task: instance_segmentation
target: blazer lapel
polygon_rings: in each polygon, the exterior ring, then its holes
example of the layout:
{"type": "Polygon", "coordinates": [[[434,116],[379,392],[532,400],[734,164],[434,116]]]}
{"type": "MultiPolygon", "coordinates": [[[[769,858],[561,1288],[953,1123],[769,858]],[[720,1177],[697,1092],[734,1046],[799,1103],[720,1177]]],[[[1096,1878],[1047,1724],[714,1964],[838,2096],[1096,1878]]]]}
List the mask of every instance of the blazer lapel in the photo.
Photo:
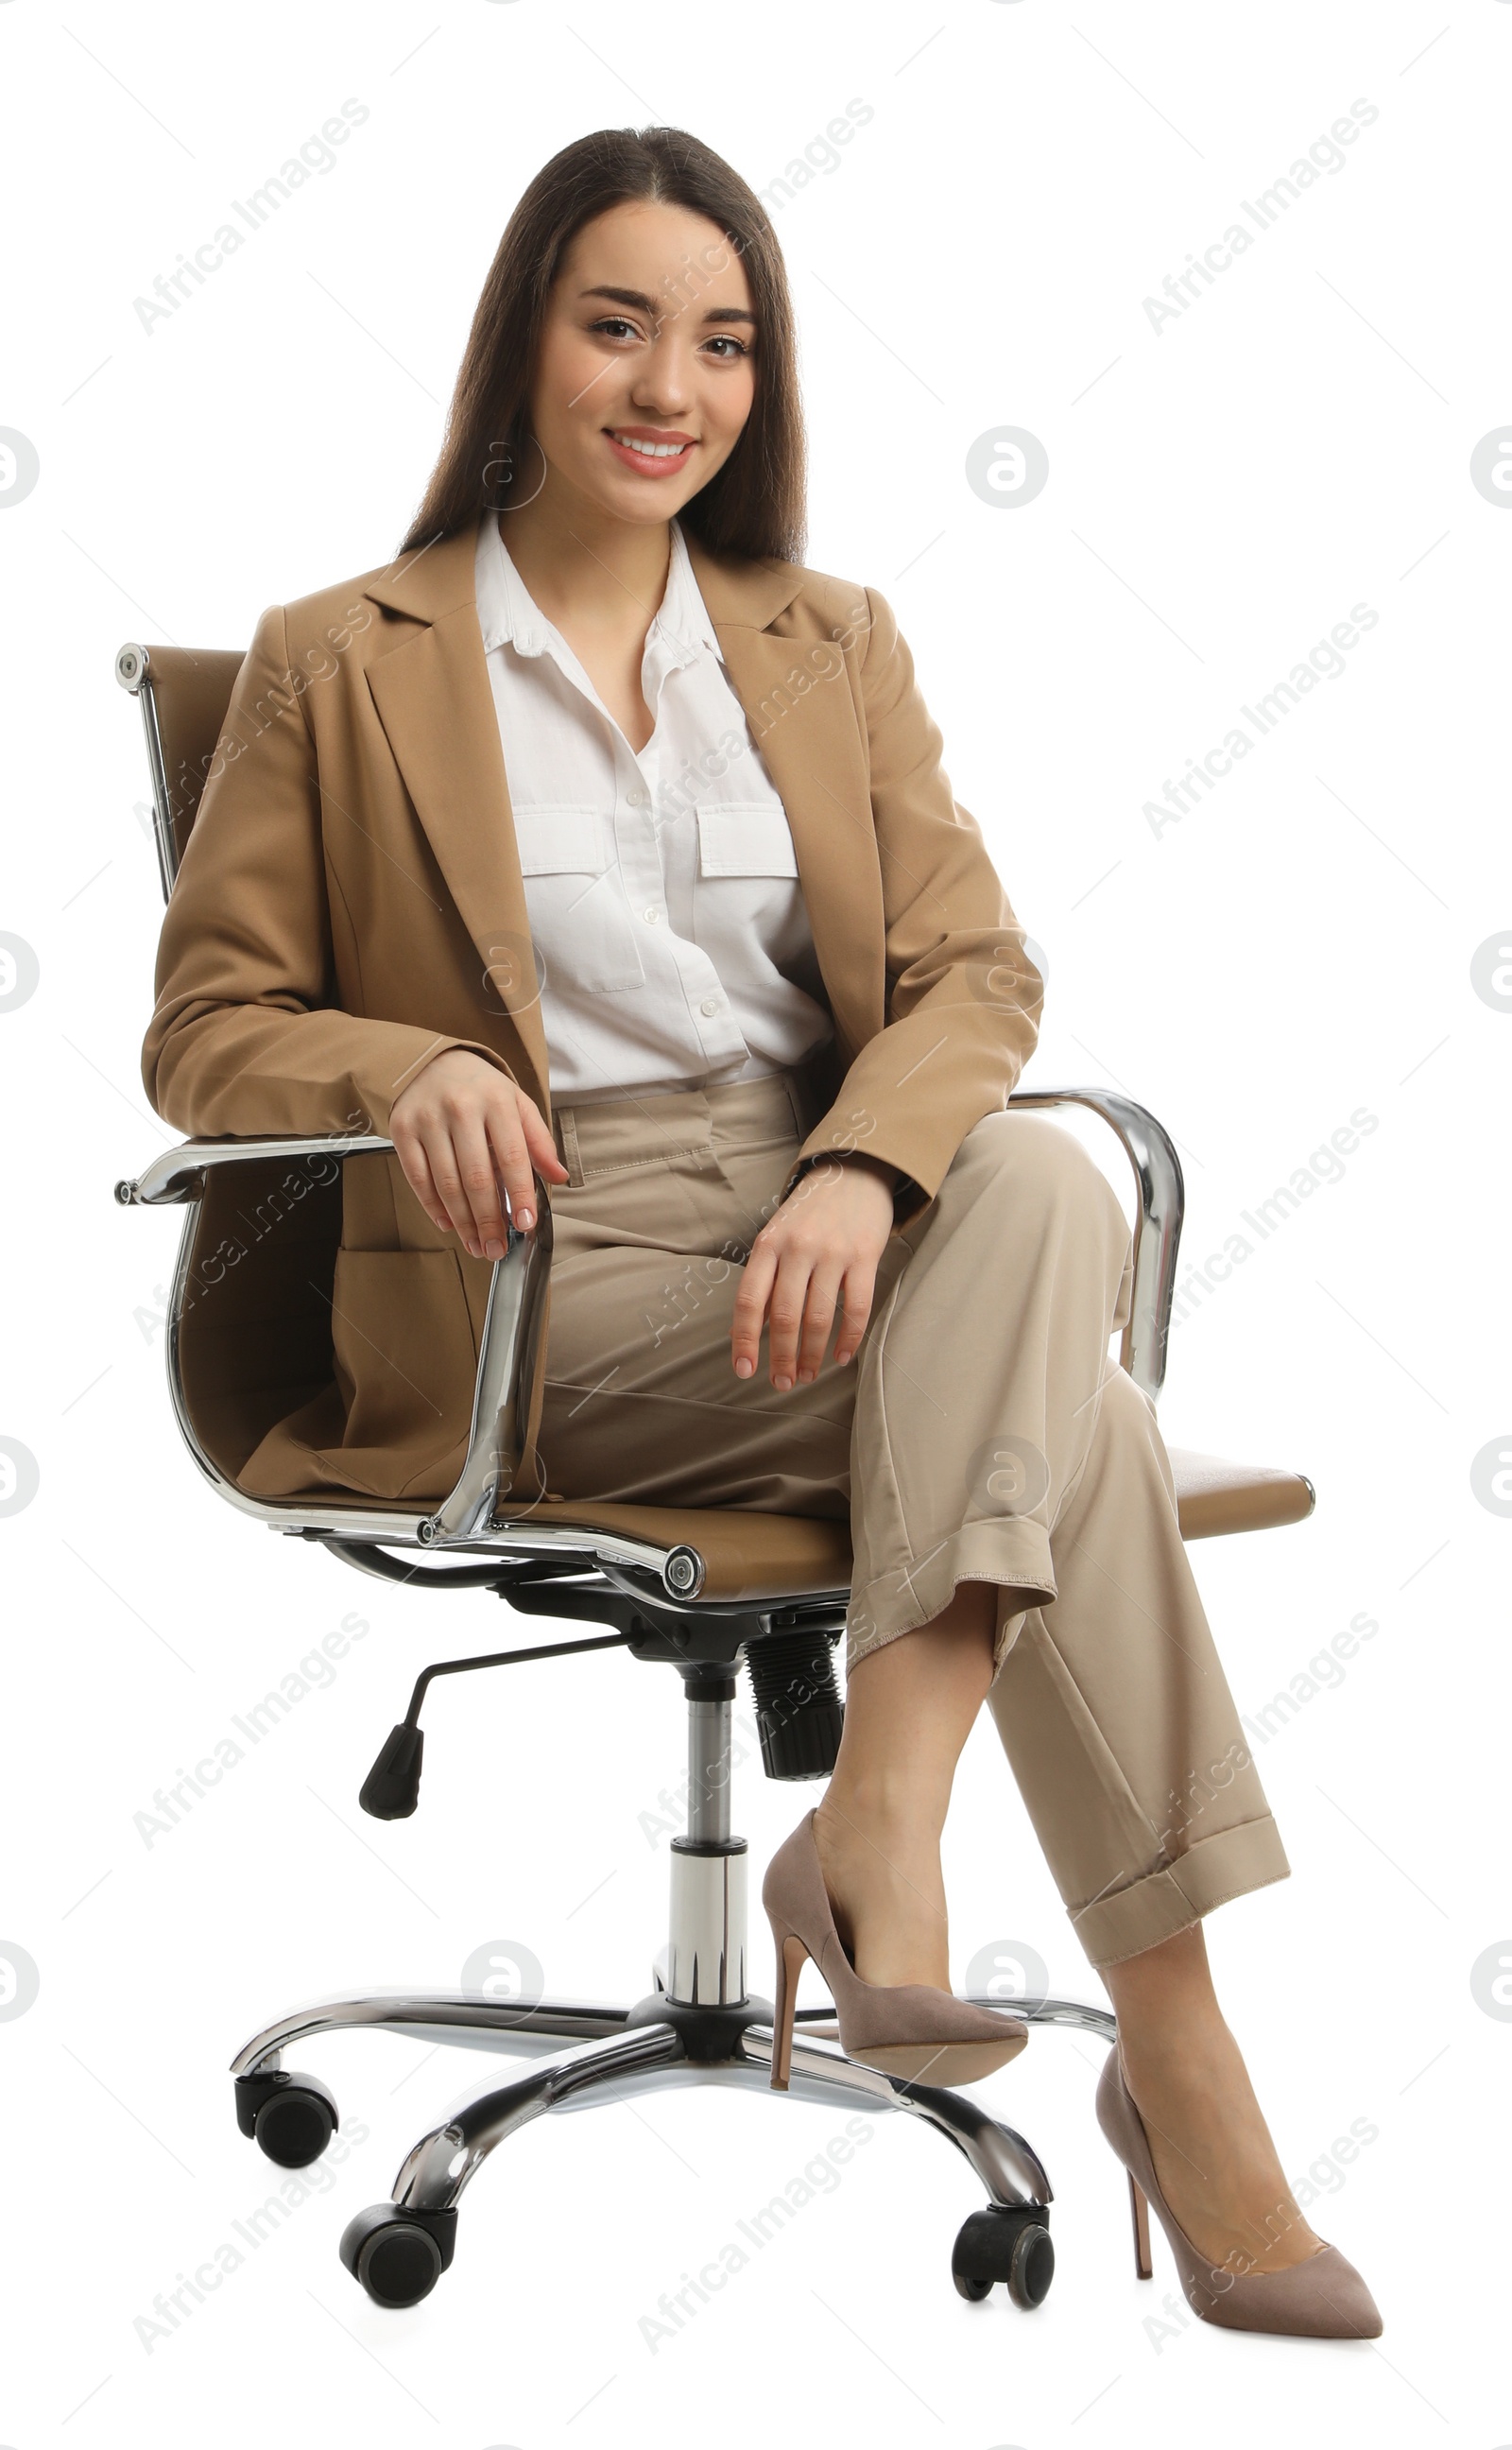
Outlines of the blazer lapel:
{"type": "Polygon", "coordinates": [[[794,565],[737,560],[710,554],[685,530],[688,554],[726,660],[727,673],[787,815],[817,958],[846,1063],[882,1024],[885,1012],[885,917],[877,861],[865,747],[839,646],[804,639],[768,627],[801,591],[805,574],[794,565]]]}
{"type": "Polygon", "coordinates": [[[521,1081],[550,1120],[548,1053],[528,913],[494,699],[477,619],[474,563],[475,531],[456,531],[369,585],[368,595],[414,617],[420,625],[366,668],[369,689],[402,777],[486,976],[511,1016],[534,1081],[521,1081]]]}
{"type": "MultiPolygon", "coordinates": [[[[470,527],[439,539],[368,584],[366,594],[420,624],[367,667],[367,683],[391,749],[480,962],[509,1012],[535,1082],[522,1082],[550,1120],[549,1063],[526,896],[475,598],[475,529],[470,527]]],[[[846,1060],[882,1022],[884,917],[876,865],[864,750],[839,650],[775,633],[768,627],[801,591],[804,573],[794,565],[712,555],[685,529],[689,556],[738,698],[786,809],[820,968],[846,1060]]]]}

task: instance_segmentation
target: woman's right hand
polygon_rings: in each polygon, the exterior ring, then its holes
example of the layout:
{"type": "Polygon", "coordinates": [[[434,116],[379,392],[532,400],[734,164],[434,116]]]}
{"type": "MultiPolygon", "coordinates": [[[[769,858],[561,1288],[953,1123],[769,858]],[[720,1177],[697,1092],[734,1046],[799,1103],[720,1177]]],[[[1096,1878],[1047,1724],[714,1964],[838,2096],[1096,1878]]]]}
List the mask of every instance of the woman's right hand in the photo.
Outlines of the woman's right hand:
{"type": "Polygon", "coordinates": [[[553,1137],[533,1099],[499,1069],[465,1048],[449,1048],[427,1063],[391,1106],[389,1132],[406,1179],[433,1223],[443,1233],[455,1229],[472,1256],[494,1259],[505,1254],[505,1221],[501,1195],[506,1193],[515,1228],[526,1231],[535,1222],[533,1165],[545,1180],[564,1183],[571,1178],[556,1151],[553,1137]]]}

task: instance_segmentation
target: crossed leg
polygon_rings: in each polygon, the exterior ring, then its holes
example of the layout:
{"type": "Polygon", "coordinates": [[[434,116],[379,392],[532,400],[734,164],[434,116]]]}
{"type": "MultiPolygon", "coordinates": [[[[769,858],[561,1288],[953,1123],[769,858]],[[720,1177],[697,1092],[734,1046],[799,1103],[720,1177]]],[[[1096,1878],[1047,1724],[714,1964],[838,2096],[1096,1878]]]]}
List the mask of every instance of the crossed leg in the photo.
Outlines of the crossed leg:
{"type": "MultiPolygon", "coordinates": [[[[965,1582],[935,1621],[867,1654],[848,1676],[841,1754],[814,1823],[816,1843],[841,1936],[863,1979],[883,1984],[923,1982],[950,1988],[948,1932],[940,1847],[957,1760],[992,1680],[995,1601],[990,1586],[965,1582]]],[[[1144,2121],[1165,2199],[1190,2238],[1217,2264],[1239,2255],[1231,2268],[1277,2269],[1310,2257],[1321,2244],[1295,2204],[1238,2047],[1218,2005],[1199,1920],[1101,1972],[1116,2013],[1127,2082],[1144,2121]]]]}

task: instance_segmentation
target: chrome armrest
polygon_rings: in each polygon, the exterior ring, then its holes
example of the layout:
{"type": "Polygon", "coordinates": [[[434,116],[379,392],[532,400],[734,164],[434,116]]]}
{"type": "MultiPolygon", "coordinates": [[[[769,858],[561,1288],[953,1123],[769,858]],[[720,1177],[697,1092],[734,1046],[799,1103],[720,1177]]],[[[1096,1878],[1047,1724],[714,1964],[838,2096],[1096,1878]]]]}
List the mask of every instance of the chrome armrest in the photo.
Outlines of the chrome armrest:
{"type": "Polygon", "coordinates": [[[538,1222],[524,1233],[506,1220],[506,1252],[493,1266],[479,1353],[468,1449],[456,1487],[436,1512],[418,1526],[421,1546],[444,1546],[465,1542],[491,1527],[500,1497],[518,1493],[520,1468],[524,1455],[526,1415],[544,1312],[553,1238],[552,1216],[546,1187],[533,1168],[538,1222]]]}
{"type": "Polygon", "coordinates": [[[170,900],[178,865],[178,854],[170,812],[170,792],[151,671],[149,649],[136,642],[128,642],[119,650],[115,662],[115,674],[120,686],[140,699],[153,798],[154,836],[165,904],[170,900]]]}
{"type": "MultiPolygon", "coordinates": [[[[493,1266],[475,1381],[468,1449],[456,1486],[435,1513],[417,1524],[415,1535],[425,1547],[464,1544],[490,1527],[500,1497],[514,1490],[523,1455],[526,1418],[552,1246],[552,1212],[546,1187],[535,1175],[537,1224],[526,1233],[506,1222],[506,1252],[493,1266]]],[[[349,1157],[393,1151],[393,1140],[379,1135],[192,1139],[157,1157],[140,1176],[117,1181],[114,1196],[121,1205],[184,1205],[197,1210],[204,1196],[206,1176],[212,1168],[269,1160],[322,1158],[335,1170],[349,1157]]],[[[166,1346],[169,1378],[178,1417],[196,1455],[218,1481],[188,1421],[179,1360],[179,1336],[186,1261],[195,1225],[192,1215],[186,1221],[181,1262],[170,1301],[166,1346]]],[[[334,1180],[334,1172],[314,1179],[334,1180]]]]}
{"type": "Polygon", "coordinates": [[[327,1157],[336,1164],[349,1156],[393,1150],[393,1141],[378,1136],[335,1137],[327,1135],[309,1138],[245,1138],[190,1140],[157,1157],[140,1176],[117,1181],[115,1197],[121,1205],[198,1204],[204,1195],[205,1172],[212,1167],[284,1157],[327,1157]]]}
{"type": "Polygon", "coordinates": [[[1133,1167],[1138,1190],[1138,1208],[1133,1232],[1134,1285],[1130,1317],[1123,1332],[1119,1359],[1153,1404],[1163,1387],[1184,1203],[1183,1176],[1173,1140],[1152,1114],[1119,1093],[1095,1087],[1012,1092],[1007,1102],[1051,1106],[1076,1101],[1093,1110],[1115,1130],[1133,1167]]]}

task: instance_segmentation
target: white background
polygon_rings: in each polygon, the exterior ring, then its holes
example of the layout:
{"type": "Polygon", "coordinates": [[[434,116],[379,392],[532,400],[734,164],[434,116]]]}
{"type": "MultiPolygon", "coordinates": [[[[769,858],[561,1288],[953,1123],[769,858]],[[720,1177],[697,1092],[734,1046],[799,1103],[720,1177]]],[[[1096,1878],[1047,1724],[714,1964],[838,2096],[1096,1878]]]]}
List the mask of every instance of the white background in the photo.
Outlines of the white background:
{"type": "MultiPolygon", "coordinates": [[[[9,1064],[5,1433],[37,1459],[39,1493],[8,1519],[1,1937],[40,1968],[36,2004],[3,2023],[5,2444],[368,2439],[542,2450],[718,2423],[731,2440],[1094,2446],[1133,2440],[1503,2442],[1506,2022],[1476,2004],[1470,1968],[1512,1933],[1502,1824],[1508,1522],[1472,1492],[1473,1459],[1511,1431],[1504,1250],[1507,1016],[1471,986],[1475,951],[1506,928],[1506,513],[1471,483],[1470,454],[1512,409],[1504,269],[1512,7],[1503,0],[1273,0],[1264,11],[1022,0],[656,10],[459,0],[204,9],[0,0],[9,312],[1,421],[31,438],[41,477],[2,517],[10,865],[0,925],[36,950],[37,992],[0,1020],[9,1064]],[[1257,1751],[1294,1876],[1209,1920],[1220,1993],[1312,2223],[1362,2265],[1386,2323],[1372,2345],[1239,2338],[1185,2319],[1161,2238],[1153,2287],[1133,2279],[1124,2178],[1092,2119],[1096,2047],[1048,2032],[978,2095],[1035,2140],[1056,2181],[1056,2285],[1037,2314],[956,2298],[948,2250],[979,2191],[964,2164],[901,2114],[654,2354],[639,2324],[841,2129],[824,2110],[706,2090],[542,2123],[498,2153],[466,2199],[456,2267],[417,2311],[380,2313],[337,2264],[337,2237],[436,2113],[499,2064],[367,2035],[308,2048],[361,2141],[316,2196],[156,2341],[136,2328],[279,2185],[234,2126],[227,2061],[250,2031],[320,1992],[451,1981],[483,1942],[523,1943],[567,1996],[638,1997],[664,1928],[667,1854],[639,1825],[684,1766],[680,1688],[623,1657],[570,1660],[436,1691],[423,1808],[410,1823],[366,1821],[356,1790],[424,1661],[536,1635],[489,1598],[399,1595],[238,1516],[202,1483],[170,1417],[157,1313],[181,1219],[113,1207],[112,1185],[176,1137],[147,1108],[137,1069],[161,914],[138,712],[110,671],[125,638],[242,648],[262,609],[387,560],[421,495],[475,301],[514,198],[556,147],[601,125],[684,125],[765,189],[857,97],[874,115],[775,215],[796,289],[813,451],[809,563],[882,590],[912,646],[953,775],[1050,970],[1044,1033],[1025,1085],[1118,1084],[1177,1135],[1189,1193],[1184,1257],[1203,1263],[1362,1106],[1378,1128],[1175,1332],[1161,1420],[1169,1441],[1306,1470],[1319,1493],[1308,1524],[1192,1552],[1239,1707],[1252,1714],[1361,1612],[1379,1631],[1257,1751]],[[321,1689],[150,1848],[133,1818],[352,1610],[372,1628],[321,1689]],[[149,334],[133,306],[351,96],[371,114],[320,176],[149,334]],[[1156,834],[1144,808],[1362,602],[1378,621],[1186,819],[1156,834]],[[1256,243],[1156,333],[1144,305],[1362,98],[1379,114],[1256,243]],[[1051,477],[1035,502],[985,504],[965,481],[970,446],[1002,424],[1040,438],[1051,477]],[[1348,2166],[1332,2149],[1356,2120],[1378,2131],[1348,2166]]],[[[984,1715],[962,1761],[946,1845],[955,1978],[992,1941],[1034,1946],[1060,1990],[1097,1999],[984,1715]]],[[[735,1808],[759,1867],[818,1790],[769,1785],[751,1756],[735,1808]]],[[[769,1935],[754,1910],[753,1981],[770,1991],[769,1935]]]]}

